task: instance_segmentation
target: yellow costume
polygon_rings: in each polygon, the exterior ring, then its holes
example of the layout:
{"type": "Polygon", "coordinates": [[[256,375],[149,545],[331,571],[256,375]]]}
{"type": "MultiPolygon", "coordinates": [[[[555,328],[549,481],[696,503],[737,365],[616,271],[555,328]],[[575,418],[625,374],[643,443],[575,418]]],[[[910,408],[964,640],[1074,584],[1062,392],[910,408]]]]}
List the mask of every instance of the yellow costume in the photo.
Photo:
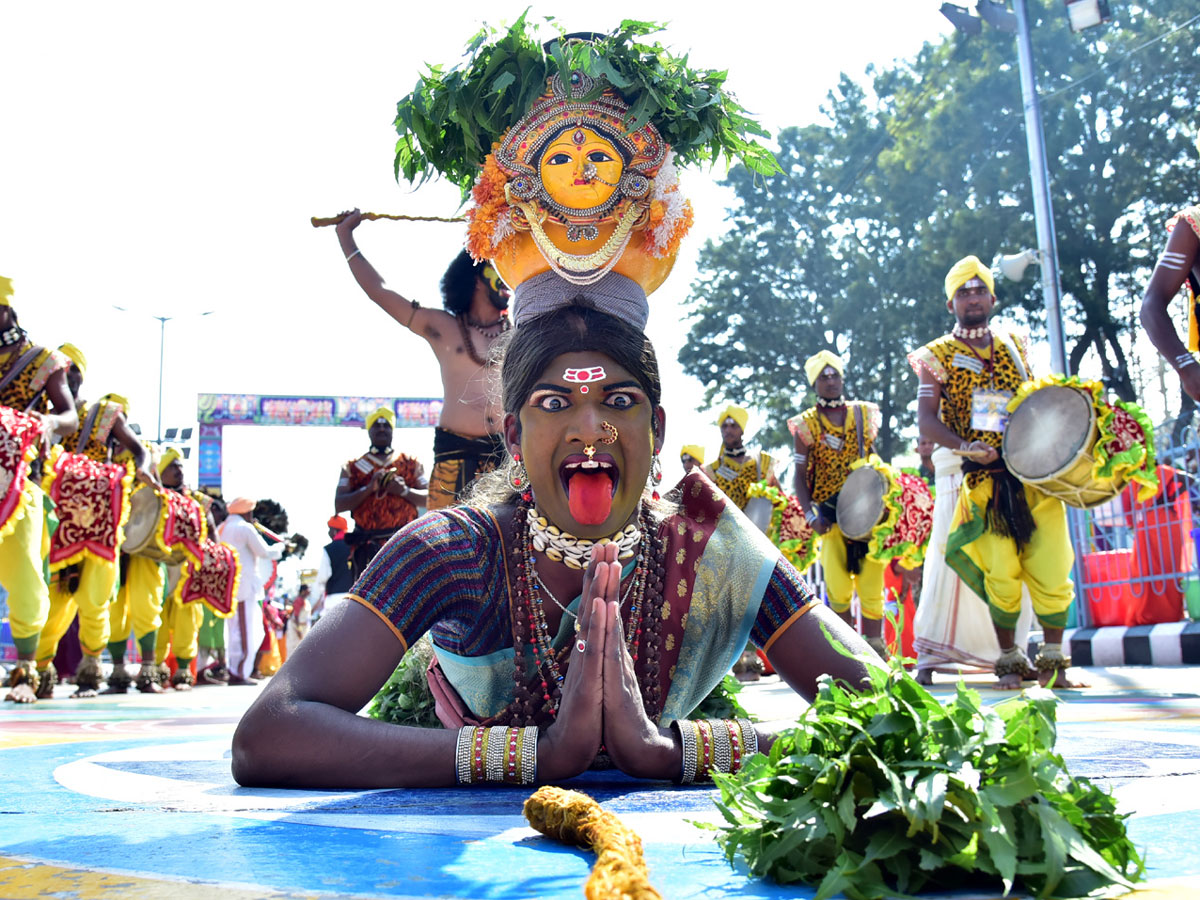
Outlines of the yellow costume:
{"type": "MultiPolygon", "coordinates": [[[[49,534],[46,529],[44,492],[33,478],[27,478],[19,504],[0,538],[0,581],[8,591],[8,613],[12,637],[20,652],[29,653],[34,650],[49,613],[50,599],[43,568],[43,560],[49,553],[49,534]]],[[[55,371],[70,367],[67,358],[55,351],[39,347],[27,340],[12,350],[3,378],[8,381],[0,389],[0,404],[19,411],[47,413],[50,409],[44,388],[55,371]]],[[[11,283],[0,278],[0,305],[10,305],[11,283]]]]}
{"type": "MultiPolygon", "coordinates": [[[[1045,627],[1064,627],[1074,591],[1069,577],[1075,556],[1068,535],[1064,504],[1032,486],[1018,484],[1035,526],[1029,541],[1019,548],[1013,537],[996,530],[995,502],[997,479],[1012,479],[1006,471],[970,470],[969,462],[946,546],[946,562],[989,606],[994,623],[1001,628],[1014,629],[1019,614],[1022,582],[1028,587],[1035,614],[1045,627]]],[[[1014,393],[1029,376],[1025,343],[1016,333],[992,329],[992,346],[979,350],[947,334],[911,353],[908,358],[916,373],[929,373],[941,388],[940,419],[966,442],[979,440],[1000,450],[1003,432],[972,427],[972,402],[975,390],[993,390],[1014,393]]]]}
{"type": "MultiPolygon", "coordinates": [[[[855,461],[871,453],[881,422],[881,414],[877,405],[867,402],[846,402],[846,417],[843,426],[837,426],[816,406],[788,420],[789,430],[808,451],[807,471],[809,493],[814,506],[823,506],[822,517],[832,521],[836,514],[836,499],[855,461]]],[[[830,606],[835,612],[844,613],[849,610],[853,595],[857,591],[862,607],[863,618],[876,621],[883,617],[884,576],[888,563],[862,554],[860,564],[852,564],[848,557],[847,541],[835,522],[821,539],[821,564],[830,606]]],[[[810,381],[827,365],[832,364],[824,360],[810,381]]]]}
{"type": "MultiPolygon", "coordinates": [[[[38,644],[36,657],[39,669],[48,670],[61,640],[78,610],[79,616],[79,642],[84,655],[97,660],[110,641],[110,607],[118,575],[118,565],[90,554],[77,564],[59,568],[49,587],[49,614],[38,644]]],[[[110,438],[113,427],[123,412],[121,404],[114,401],[110,396],[94,404],[78,403],[80,430],[65,442],[66,447],[97,462],[105,463],[111,460],[110,438]]],[[[82,369],[82,354],[71,345],[64,345],[60,350],[82,369]]],[[[128,506],[129,481],[123,487],[125,494],[123,503],[128,506]]]]}

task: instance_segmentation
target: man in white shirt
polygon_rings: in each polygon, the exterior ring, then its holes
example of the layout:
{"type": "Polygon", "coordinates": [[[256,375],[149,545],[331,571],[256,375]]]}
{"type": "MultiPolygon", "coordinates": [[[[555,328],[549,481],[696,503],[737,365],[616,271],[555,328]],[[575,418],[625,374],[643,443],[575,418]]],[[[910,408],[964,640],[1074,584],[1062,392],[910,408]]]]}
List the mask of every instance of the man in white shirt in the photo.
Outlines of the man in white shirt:
{"type": "Polygon", "coordinates": [[[240,496],[228,505],[228,516],[219,528],[220,540],[234,547],[238,552],[241,565],[241,573],[235,614],[228,620],[227,637],[230,684],[250,684],[257,651],[265,636],[261,605],[264,598],[262,578],[257,565],[259,561],[280,560],[287,546],[286,542],[268,545],[255,527],[253,521],[255,501],[240,496]]]}

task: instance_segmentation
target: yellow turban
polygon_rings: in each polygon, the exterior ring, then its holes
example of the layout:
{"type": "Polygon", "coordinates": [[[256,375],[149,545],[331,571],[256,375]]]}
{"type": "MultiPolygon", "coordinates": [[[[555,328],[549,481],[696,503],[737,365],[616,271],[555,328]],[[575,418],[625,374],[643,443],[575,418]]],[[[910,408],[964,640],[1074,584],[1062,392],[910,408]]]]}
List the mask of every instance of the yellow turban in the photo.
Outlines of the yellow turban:
{"type": "Polygon", "coordinates": [[[171,463],[182,459],[182,454],[179,449],[170,445],[166,445],[163,449],[157,463],[157,471],[160,476],[164,473],[166,469],[171,463]]]}
{"type": "Polygon", "coordinates": [[[975,255],[968,255],[957,262],[950,270],[945,279],[945,291],[948,300],[952,300],[955,294],[967,281],[977,277],[984,282],[990,293],[994,294],[994,279],[990,269],[986,266],[975,255]]]}
{"type": "Polygon", "coordinates": [[[12,280],[4,276],[0,276],[0,305],[7,306],[11,306],[11,299],[13,292],[13,285],[12,280]]]}
{"type": "Polygon", "coordinates": [[[748,422],[748,413],[744,408],[730,404],[717,416],[716,423],[718,426],[722,425],[728,418],[732,418],[744,431],[748,422]]]}
{"type": "Polygon", "coordinates": [[[844,372],[844,362],[839,356],[828,350],[821,350],[805,361],[804,366],[805,373],[810,385],[815,383],[817,378],[826,367],[833,367],[841,376],[844,372]]]}
{"type": "Polygon", "coordinates": [[[79,368],[81,374],[86,374],[87,365],[87,361],[86,357],[80,349],[75,345],[71,343],[64,343],[57,349],[79,368]]]}
{"type": "Polygon", "coordinates": [[[105,401],[121,406],[123,412],[127,418],[130,413],[130,404],[127,398],[121,395],[114,393],[107,393],[100,400],[105,401]]]}
{"type": "Polygon", "coordinates": [[[705,461],[704,456],[704,450],[702,446],[697,444],[682,445],[681,452],[681,457],[685,455],[694,459],[699,465],[703,465],[705,461]]]}
{"type": "Polygon", "coordinates": [[[395,414],[389,407],[380,407],[367,416],[365,422],[365,427],[369,430],[376,421],[380,419],[385,419],[394,429],[395,423],[395,414]]]}

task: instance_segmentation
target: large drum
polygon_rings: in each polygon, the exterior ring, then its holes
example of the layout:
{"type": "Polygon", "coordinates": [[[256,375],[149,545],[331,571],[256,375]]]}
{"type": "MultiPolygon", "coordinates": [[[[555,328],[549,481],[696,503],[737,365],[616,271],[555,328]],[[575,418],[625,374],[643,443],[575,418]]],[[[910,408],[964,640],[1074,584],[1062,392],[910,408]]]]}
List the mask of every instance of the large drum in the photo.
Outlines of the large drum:
{"type": "Polygon", "coordinates": [[[753,524],[765,534],[770,526],[773,510],[773,506],[770,499],[765,496],[755,496],[749,498],[743,511],[753,524]]]}
{"type": "Polygon", "coordinates": [[[26,478],[29,474],[30,464],[37,455],[45,425],[41,416],[24,413],[6,406],[0,406],[0,530],[19,519],[25,513],[22,501],[26,478]]]}
{"type": "Polygon", "coordinates": [[[933,498],[928,486],[921,478],[876,461],[851,470],[840,491],[837,502],[837,522],[842,534],[849,539],[864,541],[870,545],[869,554],[872,558],[885,561],[896,558],[913,567],[922,562],[933,522],[933,498]]]}
{"type": "Polygon", "coordinates": [[[750,486],[748,493],[750,497],[745,511],[796,568],[802,572],[808,568],[816,558],[816,534],[804,517],[804,513],[796,498],[763,481],[750,486]]]}
{"type": "Polygon", "coordinates": [[[1007,467],[1017,479],[1078,508],[1091,508],[1111,499],[1132,479],[1146,486],[1154,477],[1154,461],[1141,410],[1132,404],[1108,404],[1098,383],[1059,378],[1058,383],[1044,382],[1023,389],[1010,405],[1010,417],[1002,439],[1002,456],[1007,467]]]}
{"type": "Polygon", "coordinates": [[[131,498],[129,519],[125,527],[125,542],[121,550],[127,554],[143,556],[171,564],[179,564],[187,560],[198,563],[202,558],[206,527],[204,512],[197,502],[186,495],[170,491],[157,491],[143,484],[135,490],[131,498]]]}
{"type": "Polygon", "coordinates": [[[63,452],[60,446],[54,451],[45,480],[47,492],[54,503],[59,524],[52,535],[48,563],[52,572],[89,558],[105,563],[115,564],[122,539],[122,528],[129,510],[128,501],[132,474],[125,464],[97,462],[82,454],[63,452]]]}

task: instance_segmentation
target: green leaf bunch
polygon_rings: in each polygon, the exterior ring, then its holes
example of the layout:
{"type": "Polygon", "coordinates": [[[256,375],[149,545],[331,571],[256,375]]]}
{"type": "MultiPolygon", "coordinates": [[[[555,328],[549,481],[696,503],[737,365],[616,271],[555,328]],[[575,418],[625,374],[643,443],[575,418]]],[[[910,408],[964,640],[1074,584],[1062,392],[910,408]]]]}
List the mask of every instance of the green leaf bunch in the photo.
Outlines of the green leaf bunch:
{"type": "Polygon", "coordinates": [[[716,777],[724,820],[716,835],[730,862],[740,857],[753,875],[816,887],[817,900],[841,894],[856,900],[910,895],[923,890],[1018,888],[1044,898],[1097,896],[1142,877],[1144,866],[1111,796],[1085,778],[1073,778],[1054,749],[1056,726],[1054,694],[1039,688],[990,708],[960,682],[955,698],[944,706],[896,664],[872,668],[872,690],[854,691],[823,677],[815,701],[793,729],[783,732],[768,754],[752,757],[738,774],[716,777]]]}
{"type": "Polygon", "coordinates": [[[742,705],[737,696],[744,688],[733,674],[726,674],[722,679],[687,718],[694,719],[724,719],[745,718],[757,722],[757,717],[751,715],[742,705]]]}
{"type": "Polygon", "coordinates": [[[687,56],[678,57],[659,43],[643,40],[663,28],[656,23],[625,19],[613,33],[588,41],[564,40],[565,32],[555,20],[546,18],[546,25],[557,35],[544,50],[537,26],[527,21],[525,12],[504,32],[486,25],[470,40],[462,62],[448,69],[430,65],[411,93],[397,103],[395,169],[397,178],[421,182],[439,173],[459,186],[465,199],[488,151],[546,89],[546,80],[557,71],[566,82],[574,69],[608,81],[630,105],[629,126],[633,131],[651,120],[682,163],[715,162],[723,155],[728,165],[737,159],[752,171],[766,176],[782,171],[771,152],[753,139],[770,136],[725,88],[727,71],[689,69],[687,56]]]}
{"type": "Polygon", "coordinates": [[[370,717],[395,724],[418,727],[438,728],[442,727],[435,711],[435,699],[429,687],[426,672],[434,651],[428,639],[422,638],[407,651],[388,680],[371,700],[367,712],[370,717]]]}

